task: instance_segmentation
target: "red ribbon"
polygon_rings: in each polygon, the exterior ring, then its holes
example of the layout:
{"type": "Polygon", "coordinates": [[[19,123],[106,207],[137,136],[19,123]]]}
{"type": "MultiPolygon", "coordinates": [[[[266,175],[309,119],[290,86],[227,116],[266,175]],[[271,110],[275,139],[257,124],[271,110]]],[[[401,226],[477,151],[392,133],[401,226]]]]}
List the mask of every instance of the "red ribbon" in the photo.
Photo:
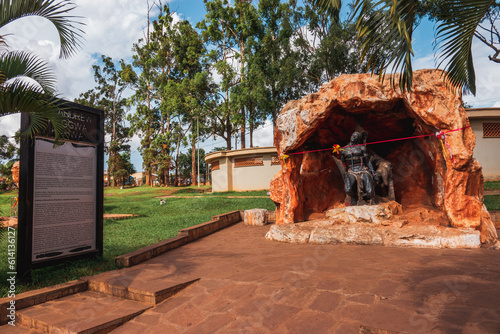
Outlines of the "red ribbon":
{"type": "MultiPolygon", "coordinates": [[[[441,139],[440,136],[444,137],[443,141],[444,141],[450,153],[451,159],[455,164],[455,160],[453,157],[450,145],[448,143],[445,138],[445,134],[453,132],[460,131],[470,128],[470,125],[465,127],[446,131],[441,131],[434,134],[430,134],[415,136],[399,138],[379,141],[367,143],[352,145],[343,146],[342,148],[347,148],[352,147],[369,145],[383,143],[398,141],[427,137],[431,136],[435,136],[441,139]]],[[[292,155],[300,154],[316,152],[325,151],[331,150],[331,148],[325,148],[327,149],[322,149],[307,151],[297,152],[293,152],[287,154],[292,155]]]]}

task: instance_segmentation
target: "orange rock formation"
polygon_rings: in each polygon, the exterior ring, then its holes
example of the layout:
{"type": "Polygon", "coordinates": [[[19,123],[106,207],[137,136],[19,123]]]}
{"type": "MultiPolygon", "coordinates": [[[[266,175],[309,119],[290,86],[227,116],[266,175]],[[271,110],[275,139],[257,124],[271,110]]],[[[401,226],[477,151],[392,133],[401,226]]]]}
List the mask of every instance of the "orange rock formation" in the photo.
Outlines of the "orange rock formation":
{"type": "Polygon", "coordinates": [[[306,220],[310,215],[324,212],[329,209],[343,205],[345,196],[342,178],[330,151],[296,154],[292,153],[328,148],[335,144],[346,145],[352,132],[361,128],[369,132],[368,142],[431,134],[441,131],[464,129],[446,134],[446,140],[452,152],[455,162],[436,136],[431,136],[371,145],[367,147],[392,163],[396,199],[406,209],[421,207],[439,211],[439,215],[450,221],[445,223],[458,228],[472,228],[480,230],[482,243],[496,240],[497,234],[488,212],[483,204],[483,178],[481,165],[473,157],[475,138],[473,131],[468,126],[469,122],[462,104],[461,94],[448,89],[442,77],[442,72],[434,70],[421,70],[414,72],[412,92],[403,93],[392,88],[389,79],[381,83],[377,77],[369,74],[343,75],[322,86],[319,92],[308,95],[297,101],[289,101],[279,115],[274,141],[279,154],[289,154],[286,164],[281,161],[282,170],[271,180],[271,198],[277,205],[277,224],[290,223],[306,220]]]}

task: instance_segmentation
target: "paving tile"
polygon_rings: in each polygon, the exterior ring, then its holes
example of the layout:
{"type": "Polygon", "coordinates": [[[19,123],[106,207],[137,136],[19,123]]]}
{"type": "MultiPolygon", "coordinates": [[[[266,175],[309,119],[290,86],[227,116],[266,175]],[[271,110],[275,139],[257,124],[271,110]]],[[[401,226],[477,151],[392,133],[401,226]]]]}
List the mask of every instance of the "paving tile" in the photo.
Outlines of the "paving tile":
{"type": "Polygon", "coordinates": [[[262,327],[272,330],[276,329],[280,325],[289,319],[295,316],[300,310],[299,308],[285,305],[275,304],[267,305],[267,311],[265,307],[260,309],[267,312],[260,313],[263,315],[262,327]]]}
{"type": "Polygon", "coordinates": [[[414,320],[414,316],[412,313],[402,310],[383,305],[378,304],[371,306],[369,313],[364,317],[360,319],[360,324],[366,326],[390,331],[414,333],[418,332],[414,320]]]}
{"type": "Polygon", "coordinates": [[[324,292],[320,292],[318,296],[317,296],[309,307],[310,309],[323,312],[330,313],[337,309],[338,306],[342,297],[340,294],[326,291],[324,292]]]}
{"type": "Polygon", "coordinates": [[[148,329],[150,326],[146,324],[139,323],[134,321],[131,321],[127,323],[118,327],[112,331],[115,334],[120,334],[139,333],[145,333],[148,329]]]}
{"type": "Polygon", "coordinates": [[[216,290],[213,296],[224,296],[224,298],[235,300],[248,298],[251,297],[257,288],[256,284],[246,283],[241,284],[235,283],[223,286],[216,290]]]}
{"type": "Polygon", "coordinates": [[[375,294],[355,294],[357,295],[352,295],[346,296],[346,298],[348,301],[358,303],[365,304],[369,305],[374,304],[375,300],[378,299],[375,294]]]}
{"type": "MultiPolygon", "coordinates": [[[[236,319],[226,327],[215,332],[215,333],[226,334],[266,334],[270,332],[262,327],[256,326],[252,326],[249,322],[245,321],[248,319],[236,319]]],[[[275,330],[273,333],[277,333],[275,330]]]]}
{"type": "Polygon", "coordinates": [[[331,333],[336,325],[335,321],[333,317],[321,312],[307,311],[301,312],[291,319],[286,322],[286,326],[291,334],[301,334],[305,333],[312,334],[318,334],[331,333]]]}
{"type": "Polygon", "coordinates": [[[393,297],[400,286],[400,285],[397,281],[381,279],[372,288],[367,291],[369,291],[374,294],[380,296],[387,298],[393,297]]]}
{"type": "Polygon", "coordinates": [[[317,288],[320,289],[332,291],[342,290],[345,286],[347,283],[343,278],[337,277],[328,278],[324,278],[320,277],[317,286],[317,288]]]}
{"type": "MultiPolygon", "coordinates": [[[[206,318],[206,314],[201,310],[197,306],[190,303],[186,303],[178,308],[170,314],[168,318],[172,324],[173,324],[185,327],[196,326],[200,323],[206,318]]],[[[140,317],[139,316],[138,321],[140,317]]]]}
{"type": "Polygon", "coordinates": [[[194,328],[190,328],[185,331],[186,334],[205,334],[214,333],[218,331],[225,330],[225,328],[229,326],[234,320],[233,316],[226,314],[218,314],[212,315],[207,317],[204,321],[194,328]]]}
{"type": "Polygon", "coordinates": [[[312,302],[315,298],[319,291],[313,288],[293,288],[295,287],[287,288],[286,287],[282,290],[282,294],[275,296],[277,299],[277,303],[283,304],[295,307],[308,307],[312,302]]]}
{"type": "Polygon", "coordinates": [[[371,307],[369,305],[365,305],[356,303],[348,302],[344,302],[341,306],[338,314],[340,317],[349,319],[352,321],[359,321],[357,322],[363,321],[368,318],[371,311],[371,307]]]}
{"type": "Polygon", "coordinates": [[[359,330],[360,326],[359,323],[355,322],[350,322],[344,321],[339,324],[332,332],[332,333],[337,334],[359,334],[359,330]]]}

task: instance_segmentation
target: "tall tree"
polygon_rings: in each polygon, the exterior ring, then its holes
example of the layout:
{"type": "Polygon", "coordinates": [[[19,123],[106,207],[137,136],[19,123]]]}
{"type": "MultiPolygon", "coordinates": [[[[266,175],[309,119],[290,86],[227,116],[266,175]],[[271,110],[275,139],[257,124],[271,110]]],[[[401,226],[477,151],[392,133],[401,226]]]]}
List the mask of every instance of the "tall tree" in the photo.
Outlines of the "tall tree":
{"type": "Polygon", "coordinates": [[[200,29],[205,42],[209,45],[207,59],[211,66],[212,73],[218,75],[220,79],[219,85],[220,93],[216,93],[212,100],[213,104],[207,104],[207,108],[210,113],[211,126],[214,133],[225,139],[227,149],[231,150],[232,146],[231,142],[232,136],[235,131],[233,124],[233,120],[237,111],[230,99],[230,94],[231,88],[238,84],[238,78],[234,60],[237,43],[231,30],[234,30],[235,22],[235,14],[234,9],[227,0],[204,0],[207,13],[204,20],[197,24],[197,28],[200,29]]]}
{"type": "Polygon", "coordinates": [[[261,25],[256,9],[252,4],[250,0],[236,0],[233,5],[234,9],[234,21],[227,25],[230,32],[233,36],[236,46],[234,50],[235,57],[239,74],[237,81],[238,84],[232,88],[231,97],[234,102],[235,107],[239,109],[239,114],[235,114],[235,125],[240,127],[240,138],[241,148],[246,148],[246,126],[253,98],[251,92],[251,84],[248,77],[249,67],[248,65],[249,59],[254,52],[256,41],[261,35],[261,25]]]}
{"type": "MultiPolygon", "coordinates": [[[[95,88],[81,94],[75,101],[80,104],[87,105],[103,110],[105,114],[105,131],[110,137],[110,141],[106,146],[106,150],[108,154],[108,175],[111,176],[116,172],[117,168],[116,163],[119,152],[126,150],[128,146],[124,144],[129,141],[129,128],[125,126],[125,122],[127,109],[127,101],[123,94],[128,87],[130,82],[134,81],[135,74],[130,65],[126,65],[123,60],[119,60],[119,68],[116,67],[112,59],[102,54],[101,59],[104,66],[96,65],[93,66],[94,72],[94,78],[97,84],[95,88]]],[[[116,185],[115,178],[112,185],[116,185]]]]}
{"type": "MultiPolygon", "coordinates": [[[[356,34],[355,25],[349,21],[344,22],[339,19],[333,20],[328,12],[314,8],[312,1],[304,0],[302,6],[297,8],[296,14],[294,17],[294,32],[296,36],[294,43],[300,52],[301,58],[299,63],[303,70],[305,76],[309,82],[309,90],[314,90],[323,84],[342,74],[350,74],[363,72],[367,64],[360,61],[359,56],[361,45],[357,39],[356,34]]],[[[379,57],[379,55],[374,53],[372,49],[366,50],[369,56],[379,57]]]]}
{"type": "Polygon", "coordinates": [[[299,61],[299,54],[293,44],[294,30],[292,23],[296,14],[292,2],[283,3],[279,0],[260,0],[258,10],[262,25],[263,33],[257,44],[255,55],[252,59],[252,75],[255,81],[256,90],[260,90],[258,102],[258,109],[266,112],[271,118],[275,129],[278,114],[287,101],[297,98],[303,94],[305,82],[302,70],[297,65],[299,61]]]}
{"type": "Polygon", "coordinates": [[[133,64],[140,72],[138,79],[132,87],[135,92],[131,100],[136,106],[136,113],[130,117],[132,125],[132,130],[142,136],[141,145],[141,152],[143,159],[143,164],[146,174],[146,184],[152,185],[152,173],[157,171],[161,185],[169,183],[168,175],[170,170],[172,145],[174,141],[173,119],[175,110],[170,107],[166,92],[173,79],[174,57],[172,39],[174,35],[173,19],[168,5],[161,7],[161,2],[158,6],[160,11],[157,19],[152,22],[152,29],[149,28],[149,10],[148,14],[148,28],[144,39],[140,39],[134,46],[133,64]]]}
{"type": "Polygon", "coordinates": [[[115,155],[115,163],[116,169],[112,176],[115,181],[116,179],[117,184],[123,186],[127,183],[132,173],[133,175],[136,171],[131,161],[130,145],[127,150],[120,154],[115,155]]]}
{"type": "MultiPolygon", "coordinates": [[[[0,64],[0,115],[22,112],[30,113],[31,123],[28,131],[32,134],[44,128],[49,120],[56,130],[56,136],[63,134],[62,117],[59,113],[62,101],[55,98],[56,92],[56,79],[46,62],[31,53],[23,51],[10,51],[4,36],[0,36],[0,64]],[[28,78],[34,81],[23,80],[28,78]]],[[[79,48],[83,33],[79,26],[78,18],[69,14],[75,9],[75,4],[70,1],[38,0],[0,0],[0,29],[12,22],[24,17],[35,16],[44,18],[51,22],[57,31],[61,45],[60,58],[70,57],[79,48]]]]}

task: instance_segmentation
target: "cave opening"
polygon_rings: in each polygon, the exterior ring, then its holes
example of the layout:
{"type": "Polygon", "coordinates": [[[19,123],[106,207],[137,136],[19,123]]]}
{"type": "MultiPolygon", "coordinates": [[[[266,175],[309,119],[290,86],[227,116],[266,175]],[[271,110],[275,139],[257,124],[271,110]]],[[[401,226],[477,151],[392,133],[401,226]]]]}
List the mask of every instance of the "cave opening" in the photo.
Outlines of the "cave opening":
{"type": "MultiPolygon", "coordinates": [[[[436,182],[435,167],[436,161],[435,154],[441,154],[436,151],[436,138],[431,136],[415,139],[410,139],[387,142],[376,144],[369,144],[375,142],[435,133],[435,129],[418,121],[402,103],[396,103],[392,108],[379,110],[366,109],[346,110],[339,108],[335,109],[323,121],[297,151],[313,151],[332,147],[336,144],[343,146],[348,144],[351,134],[355,131],[368,131],[367,149],[391,163],[392,167],[396,201],[400,203],[405,207],[424,206],[434,207],[439,206],[435,199],[436,182]]],[[[298,186],[302,197],[305,219],[309,216],[322,213],[329,209],[343,205],[345,198],[344,181],[331,151],[321,151],[302,154],[298,186]]]]}

